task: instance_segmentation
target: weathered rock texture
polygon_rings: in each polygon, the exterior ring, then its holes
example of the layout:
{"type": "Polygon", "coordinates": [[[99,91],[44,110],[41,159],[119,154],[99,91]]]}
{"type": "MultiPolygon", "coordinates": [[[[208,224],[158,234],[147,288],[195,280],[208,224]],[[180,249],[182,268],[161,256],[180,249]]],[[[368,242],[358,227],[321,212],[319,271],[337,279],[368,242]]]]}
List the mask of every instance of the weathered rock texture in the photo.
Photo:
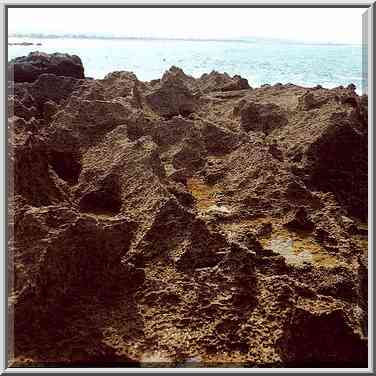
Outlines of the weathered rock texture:
{"type": "Polygon", "coordinates": [[[309,89],[289,84],[251,89],[244,78],[213,72],[196,80],[174,66],[160,80],[141,82],[131,72],[115,72],[100,80],[84,79],[80,58],[33,54],[14,61],[15,82],[9,82],[9,250],[11,286],[8,309],[14,322],[13,366],[63,365],[116,366],[184,366],[309,367],[350,367],[367,365],[367,97],[359,98],[352,88],[309,89]]]}

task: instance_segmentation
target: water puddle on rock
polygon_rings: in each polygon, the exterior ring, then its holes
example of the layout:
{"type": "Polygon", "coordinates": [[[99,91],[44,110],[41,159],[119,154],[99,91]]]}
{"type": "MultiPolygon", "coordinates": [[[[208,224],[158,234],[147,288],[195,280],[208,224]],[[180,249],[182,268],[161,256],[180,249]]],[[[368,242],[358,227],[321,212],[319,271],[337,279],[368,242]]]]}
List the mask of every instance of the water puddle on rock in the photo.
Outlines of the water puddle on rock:
{"type": "Polygon", "coordinates": [[[301,265],[305,263],[309,263],[316,266],[331,267],[335,267],[344,264],[340,260],[326,251],[315,239],[310,233],[291,231],[279,225],[277,228],[273,229],[272,233],[265,237],[261,237],[260,241],[264,248],[272,249],[276,253],[278,253],[285,257],[287,263],[291,265],[301,265]]]}
{"type": "Polygon", "coordinates": [[[269,217],[259,217],[257,218],[241,220],[238,222],[223,223],[221,226],[225,231],[241,233],[247,231],[253,232],[257,237],[263,247],[281,255],[286,259],[286,263],[292,265],[302,265],[305,263],[309,263],[313,265],[326,267],[347,266],[336,257],[332,255],[313,237],[311,233],[302,231],[293,231],[284,227],[280,219],[269,217]]]}
{"type": "MultiPolygon", "coordinates": [[[[281,255],[286,259],[287,264],[294,265],[302,265],[305,263],[309,263],[315,266],[321,266],[331,268],[338,266],[347,266],[344,262],[329,253],[313,236],[310,232],[298,231],[292,231],[283,226],[281,219],[268,216],[239,220],[237,221],[226,221],[217,224],[224,230],[229,233],[243,233],[247,231],[254,232],[263,247],[281,255]]],[[[196,200],[196,205],[199,210],[211,214],[219,213],[226,214],[232,213],[229,207],[219,205],[217,193],[221,192],[218,186],[211,186],[205,183],[204,180],[197,177],[193,177],[187,180],[187,187],[196,200]]]]}

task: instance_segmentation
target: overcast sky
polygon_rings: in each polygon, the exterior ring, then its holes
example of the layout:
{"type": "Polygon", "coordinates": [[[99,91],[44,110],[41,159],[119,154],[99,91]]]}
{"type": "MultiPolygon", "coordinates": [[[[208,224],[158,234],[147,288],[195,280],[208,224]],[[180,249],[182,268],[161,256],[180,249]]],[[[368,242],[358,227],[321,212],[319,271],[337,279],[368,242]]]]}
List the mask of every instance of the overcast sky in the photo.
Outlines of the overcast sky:
{"type": "Polygon", "coordinates": [[[288,9],[284,8],[257,9],[247,8],[240,9],[232,8],[207,9],[146,8],[142,9],[132,8],[105,9],[36,8],[32,9],[10,8],[8,21],[9,33],[32,33],[36,32],[49,33],[88,33],[105,34],[112,33],[124,36],[190,38],[236,38],[249,36],[286,39],[313,42],[361,43],[362,31],[362,15],[366,9],[350,8],[337,9],[297,8],[288,9]]]}

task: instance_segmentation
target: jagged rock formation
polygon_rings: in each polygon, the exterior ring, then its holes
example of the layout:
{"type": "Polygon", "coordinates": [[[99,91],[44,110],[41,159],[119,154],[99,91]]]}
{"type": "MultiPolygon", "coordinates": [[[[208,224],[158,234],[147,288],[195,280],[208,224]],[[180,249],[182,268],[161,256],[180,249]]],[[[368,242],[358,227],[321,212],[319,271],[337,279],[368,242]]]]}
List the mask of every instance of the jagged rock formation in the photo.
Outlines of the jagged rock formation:
{"type": "Polygon", "coordinates": [[[159,80],[141,83],[132,72],[113,72],[102,80],[84,79],[82,74],[40,70],[32,76],[17,75],[16,82],[9,82],[9,241],[11,286],[8,309],[15,322],[13,365],[57,365],[124,366],[175,365],[271,367],[365,367],[367,363],[367,97],[358,97],[353,88],[309,89],[289,84],[251,89],[244,78],[213,72],[196,80],[174,66],[159,80]]]}

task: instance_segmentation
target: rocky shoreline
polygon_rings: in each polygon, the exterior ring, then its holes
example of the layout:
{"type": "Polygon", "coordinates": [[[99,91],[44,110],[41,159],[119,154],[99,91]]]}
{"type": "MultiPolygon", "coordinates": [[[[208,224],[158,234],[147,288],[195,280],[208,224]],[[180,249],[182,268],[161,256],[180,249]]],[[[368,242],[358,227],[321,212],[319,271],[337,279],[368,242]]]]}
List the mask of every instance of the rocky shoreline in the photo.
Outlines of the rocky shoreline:
{"type": "Polygon", "coordinates": [[[138,367],[158,366],[239,367],[367,367],[367,274],[367,191],[368,141],[367,96],[357,96],[354,85],[329,89],[320,87],[306,88],[291,84],[251,88],[245,78],[212,72],[195,79],[173,66],[159,79],[141,83],[133,72],[111,72],[103,80],[86,79],[80,57],[61,54],[32,53],[9,63],[8,84],[9,200],[9,240],[11,285],[9,311],[14,323],[13,367],[63,366],[138,367]]]}
{"type": "Polygon", "coordinates": [[[28,42],[15,42],[13,43],[8,43],[8,46],[35,46],[33,45],[37,46],[41,46],[43,44],[39,42],[38,43],[28,42]]]}

